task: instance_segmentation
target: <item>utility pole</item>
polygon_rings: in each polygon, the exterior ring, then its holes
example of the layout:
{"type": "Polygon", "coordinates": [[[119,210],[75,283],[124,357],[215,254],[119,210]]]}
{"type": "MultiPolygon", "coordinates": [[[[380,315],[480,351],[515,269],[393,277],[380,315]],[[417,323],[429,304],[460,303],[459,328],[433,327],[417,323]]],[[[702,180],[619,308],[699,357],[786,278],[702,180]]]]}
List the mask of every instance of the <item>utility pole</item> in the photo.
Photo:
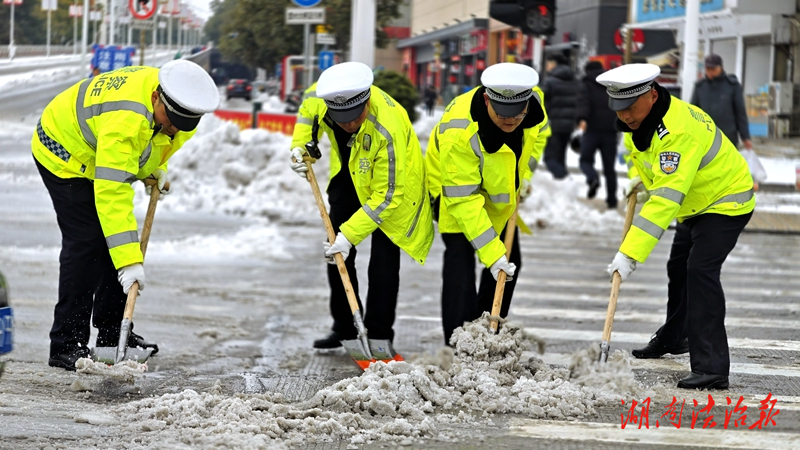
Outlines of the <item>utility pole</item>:
{"type": "Polygon", "coordinates": [[[681,55],[681,99],[688,102],[691,98],[697,76],[697,57],[698,51],[700,0],[686,0],[686,15],[684,35],[684,43],[681,55]]]}

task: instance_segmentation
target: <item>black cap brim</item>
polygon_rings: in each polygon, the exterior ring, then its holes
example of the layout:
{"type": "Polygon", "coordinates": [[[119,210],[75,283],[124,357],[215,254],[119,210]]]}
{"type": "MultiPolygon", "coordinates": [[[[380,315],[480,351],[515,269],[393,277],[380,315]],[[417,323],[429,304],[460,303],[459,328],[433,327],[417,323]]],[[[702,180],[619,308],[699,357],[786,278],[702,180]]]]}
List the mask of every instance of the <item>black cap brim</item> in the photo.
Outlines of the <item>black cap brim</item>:
{"type": "Polygon", "coordinates": [[[517,116],[523,112],[529,101],[527,100],[521,102],[511,103],[503,103],[495,101],[490,99],[492,107],[497,115],[505,118],[517,116]]]}
{"type": "Polygon", "coordinates": [[[639,96],[636,97],[620,99],[609,97],[608,105],[610,109],[614,111],[618,111],[623,110],[629,107],[638,100],[639,96]]]}
{"type": "Polygon", "coordinates": [[[335,109],[328,107],[328,114],[330,115],[331,119],[338,123],[344,124],[349,123],[357,119],[362,113],[366,105],[366,102],[357,105],[351,108],[345,109],[335,109]]]}
{"type": "Polygon", "coordinates": [[[172,124],[178,129],[182,131],[190,131],[194,130],[197,126],[199,122],[201,117],[193,118],[184,117],[177,114],[169,110],[169,108],[166,108],[167,117],[172,124]]]}

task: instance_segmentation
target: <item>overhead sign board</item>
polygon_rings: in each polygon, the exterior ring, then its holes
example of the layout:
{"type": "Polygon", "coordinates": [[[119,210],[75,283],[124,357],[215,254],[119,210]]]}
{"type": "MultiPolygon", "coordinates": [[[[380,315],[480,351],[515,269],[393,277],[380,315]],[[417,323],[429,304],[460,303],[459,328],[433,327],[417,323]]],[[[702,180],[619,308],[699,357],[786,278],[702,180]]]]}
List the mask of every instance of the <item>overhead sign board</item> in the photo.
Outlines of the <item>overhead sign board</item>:
{"type": "Polygon", "coordinates": [[[286,8],[286,25],[299,24],[318,24],[325,23],[325,8],[286,8]]]}
{"type": "Polygon", "coordinates": [[[318,5],[323,0],[292,0],[294,4],[295,4],[301,7],[306,8],[312,7],[318,5]]]}

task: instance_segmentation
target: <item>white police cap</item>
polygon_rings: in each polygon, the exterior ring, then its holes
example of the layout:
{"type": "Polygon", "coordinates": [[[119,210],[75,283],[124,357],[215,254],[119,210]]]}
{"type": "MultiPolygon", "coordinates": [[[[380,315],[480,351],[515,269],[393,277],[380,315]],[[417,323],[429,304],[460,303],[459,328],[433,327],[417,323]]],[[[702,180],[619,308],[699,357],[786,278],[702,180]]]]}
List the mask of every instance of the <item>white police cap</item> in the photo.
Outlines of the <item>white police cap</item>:
{"type": "Polygon", "coordinates": [[[515,63],[500,63],[489,66],[483,73],[481,77],[481,84],[486,87],[486,92],[496,113],[501,116],[506,117],[516,116],[523,111],[533,93],[532,89],[538,84],[539,78],[538,74],[532,67],[515,63]]]}
{"type": "Polygon", "coordinates": [[[202,67],[195,63],[187,60],[174,60],[165,64],[160,68],[158,76],[161,92],[160,96],[166,107],[167,115],[171,123],[180,130],[189,131],[195,129],[203,114],[214,111],[219,105],[220,100],[218,89],[210,75],[202,67]]]}
{"type": "Polygon", "coordinates": [[[347,123],[351,122],[360,116],[370,96],[370,88],[374,79],[373,72],[366,64],[359,62],[344,62],[330,67],[322,72],[318,81],[316,91],[317,96],[323,98],[328,109],[328,113],[335,122],[342,123],[347,123]]]}
{"type": "Polygon", "coordinates": [[[606,86],[609,99],[609,106],[612,110],[617,111],[625,109],[632,105],[641,95],[651,90],[654,84],[656,77],[660,74],[660,70],[659,66],[652,64],[627,64],[612,69],[597,76],[596,81],[600,84],[606,86]]]}

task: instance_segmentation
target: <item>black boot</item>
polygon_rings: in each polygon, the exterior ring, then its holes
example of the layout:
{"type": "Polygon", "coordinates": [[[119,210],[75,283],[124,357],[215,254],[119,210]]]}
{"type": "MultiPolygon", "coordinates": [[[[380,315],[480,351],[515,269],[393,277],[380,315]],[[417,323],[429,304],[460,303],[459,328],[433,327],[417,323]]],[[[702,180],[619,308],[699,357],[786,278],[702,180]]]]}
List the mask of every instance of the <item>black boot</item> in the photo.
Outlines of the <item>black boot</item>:
{"type": "Polygon", "coordinates": [[[587,197],[588,199],[592,199],[596,197],[597,191],[600,185],[599,179],[594,179],[588,182],[589,186],[587,193],[587,197]]]}
{"type": "Polygon", "coordinates": [[[329,335],[321,339],[315,340],[313,344],[313,348],[322,349],[330,349],[337,348],[342,346],[341,341],[346,340],[355,339],[355,336],[345,336],[339,333],[332,331],[329,335]]]}
{"type": "Polygon", "coordinates": [[[639,359],[650,359],[659,358],[667,353],[675,355],[686,353],[689,351],[688,338],[684,339],[678,346],[668,346],[660,343],[657,336],[654,336],[650,341],[646,347],[640,349],[636,349],[631,352],[633,356],[639,359]]]}
{"type": "Polygon", "coordinates": [[[48,365],[52,367],[62,368],[68,371],[76,371],[76,361],[81,358],[89,358],[89,350],[85,347],[81,347],[76,349],[55,355],[51,355],[49,358],[48,365]]]}
{"type": "Polygon", "coordinates": [[[704,374],[692,372],[692,374],[678,382],[677,387],[687,389],[716,389],[725,390],[729,388],[729,383],[728,376],[712,374],[704,374]]]}

